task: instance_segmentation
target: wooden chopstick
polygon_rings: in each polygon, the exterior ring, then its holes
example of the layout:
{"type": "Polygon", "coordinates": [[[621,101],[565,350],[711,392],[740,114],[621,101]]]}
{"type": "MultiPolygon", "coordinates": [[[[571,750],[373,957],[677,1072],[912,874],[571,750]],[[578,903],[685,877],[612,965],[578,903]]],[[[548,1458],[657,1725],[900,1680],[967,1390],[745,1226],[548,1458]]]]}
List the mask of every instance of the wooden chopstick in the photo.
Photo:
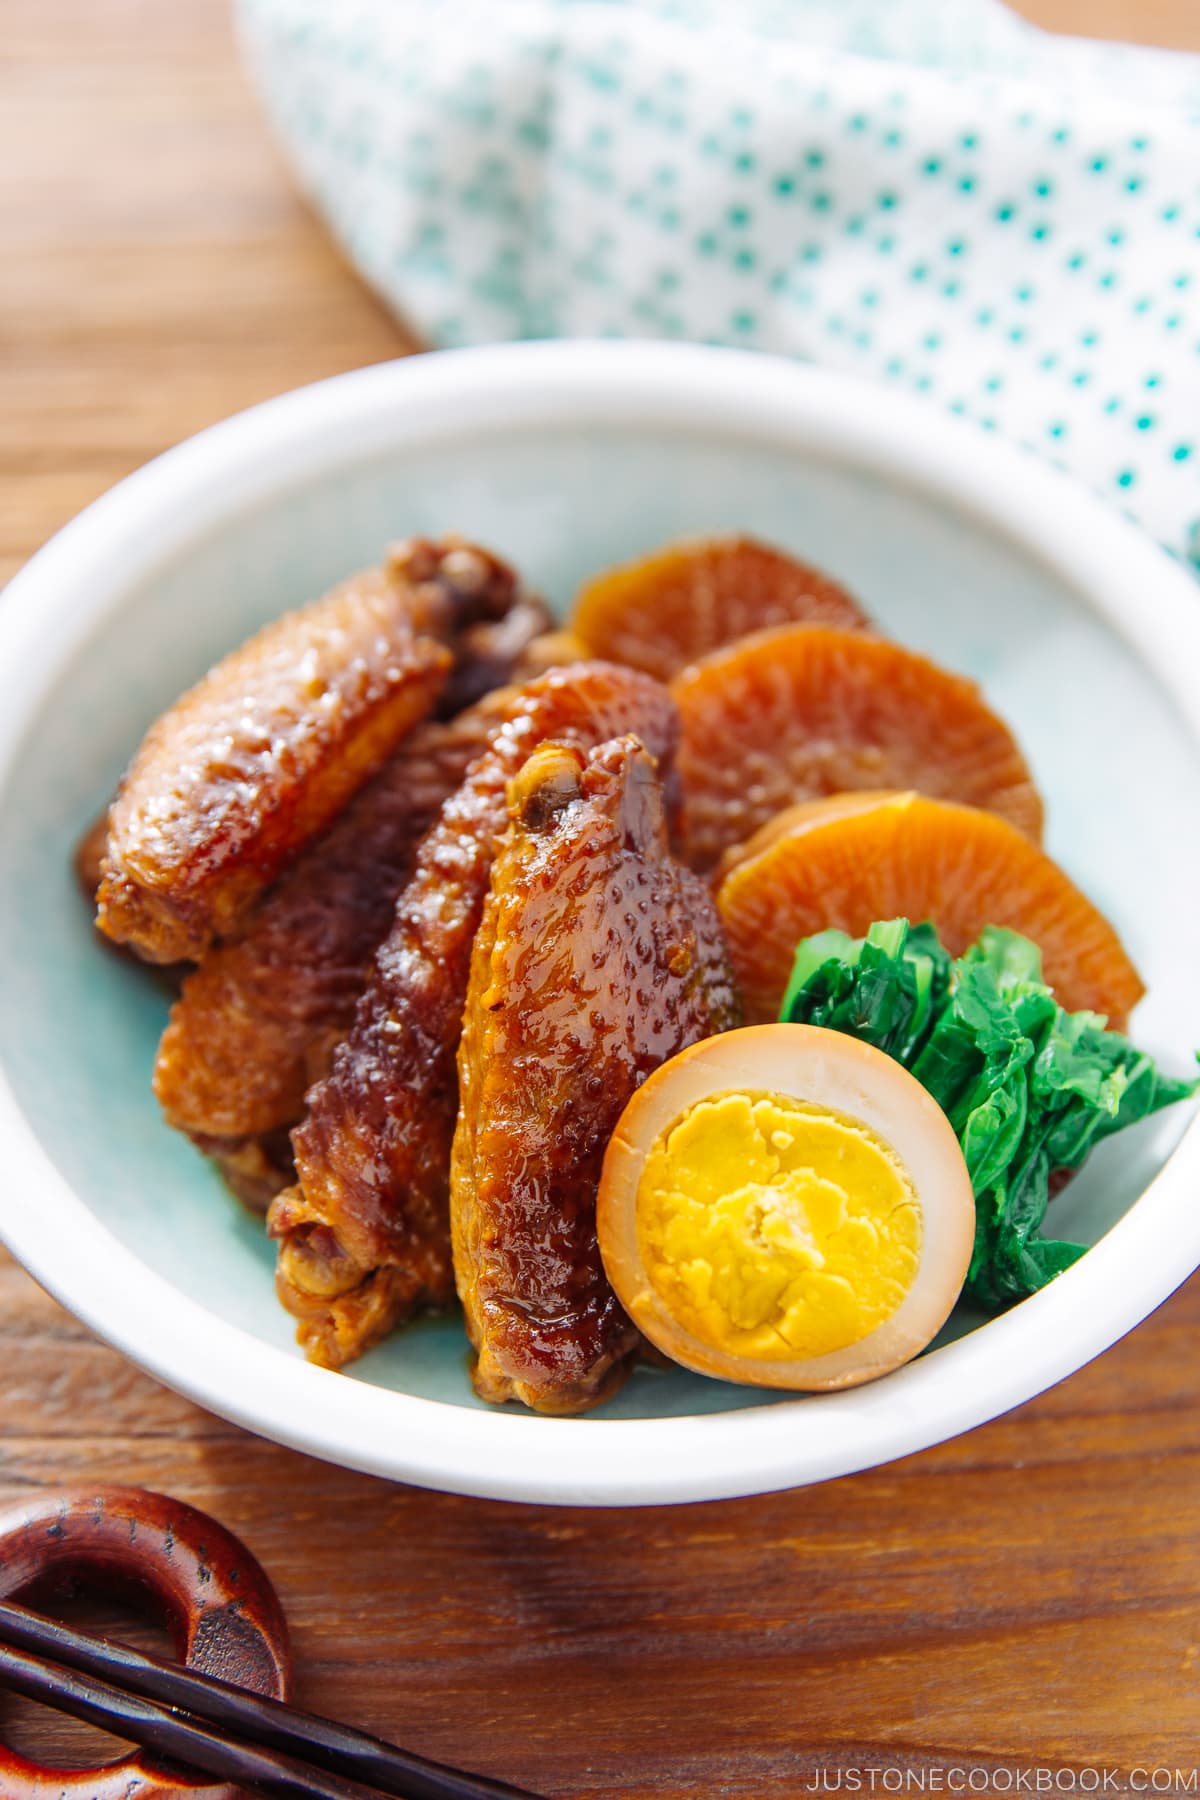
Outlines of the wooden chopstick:
{"type": "Polygon", "coordinates": [[[131,1740],[191,1770],[201,1771],[254,1789],[277,1800],[380,1800],[380,1791],[325,1771],[313,1769],[277,1752],[227,1738],[218,1731],[183,1714],[26,1652],[0,1645],[0,1686],[131,1740]]]}
{"type": "Polygon", "coordinates": [[[528,1791],[438,1764],[352,1729],[120,1645],[80,1633],[12,1602],[0,1602],[0,1685],[102,1727],[195,1768],[287,1800],[393,1800],[539,1800],[528,1791]]]}

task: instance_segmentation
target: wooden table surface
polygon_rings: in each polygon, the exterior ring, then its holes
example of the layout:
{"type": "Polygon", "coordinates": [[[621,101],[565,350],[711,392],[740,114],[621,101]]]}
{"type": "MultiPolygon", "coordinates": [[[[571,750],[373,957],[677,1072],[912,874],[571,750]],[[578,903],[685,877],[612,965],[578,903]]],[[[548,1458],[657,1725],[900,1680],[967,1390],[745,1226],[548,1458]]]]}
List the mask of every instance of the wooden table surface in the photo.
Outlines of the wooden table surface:
{"type": "MultiPolygon", "coordinates": [[[[330,1468],[252,1438],[165,1391],[90,1336],[0,1255],[0,1504],[42,1487],[112,1480],[162,1488],[211,1510],[247,1540],[275,1578],[294,1627],[302,1700],[422,1749],[558,1795],[721,1796],[770,1800],[865,1771],[1071,1764],[1183,1768],[1186,1782],[1200,1756],[1200,1406],[1195,1393],[1200,1280],[1193,1281],[1127,1340],[1043,1398],[971,1435],[893,1466],[818,1488],[738,1503],[596,1513],[490,1504],[420,1493],[330,1468]]],[[[0,51],[0,576],[9,574],[61,523],[116,479],[185,434],[281,389],[402,351],[406,339],[344,266],[296,196],[237,68],[221,0],[2,0],[0,51]]],[[[1200,10],[1192,0],[1028,0],[1046,21],[1200,46],[1200,10]]],[[[3,1727],[26,1744],[60,1743],[59,1728],[7,1707],[3,1727]]]]}

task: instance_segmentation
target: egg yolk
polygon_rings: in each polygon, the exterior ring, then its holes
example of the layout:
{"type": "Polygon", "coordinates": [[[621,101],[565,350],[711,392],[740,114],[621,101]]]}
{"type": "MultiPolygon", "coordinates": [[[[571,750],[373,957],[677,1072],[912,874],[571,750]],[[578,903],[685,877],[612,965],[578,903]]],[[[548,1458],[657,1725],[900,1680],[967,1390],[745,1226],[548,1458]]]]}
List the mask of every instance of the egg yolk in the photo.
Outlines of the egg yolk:
{"type": "Polygon", "coordinates": [[[868,1124],[832,1109],[780,1095],[729,1092],[696,1102],[654,1142],[636,1191],[640,1251],[649,1280],[675,1319],[695,1336],[718,1350],[764,1359],[822,1356],[857,1343],[897,1311],[917,1274],[922,1238],[922,1211],[911,1176],[895,1150],[868,1124]]]}

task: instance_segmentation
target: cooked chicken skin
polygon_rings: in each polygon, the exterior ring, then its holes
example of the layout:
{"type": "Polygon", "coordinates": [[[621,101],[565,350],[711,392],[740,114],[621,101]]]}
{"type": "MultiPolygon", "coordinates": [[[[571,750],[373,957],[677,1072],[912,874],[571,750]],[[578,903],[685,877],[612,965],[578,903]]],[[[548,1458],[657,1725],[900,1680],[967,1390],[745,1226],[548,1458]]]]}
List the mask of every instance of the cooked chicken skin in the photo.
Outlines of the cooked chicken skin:
{"type": "Polygon", "coordinates": [[[660,762],[670,763],[678,736],[674,708],[660,683],[630,670],[593,663],[550,673],[517,692],[506,720],[421,844],[413,877],[400,899],[390,933],[380,946],[350,1034],[336,1047],[328,1076],[308,1096],[308,1114],[293,1135],[299,1184],[276,1198],[268,1226],[280,1241],[277,1285],[282,1301],[301,1321],[298,1337],[312,1361],[336,1368],[355,1358],[418,1306],[446,1304],[454,1293],[448,1210],[449,1162],[457,1109],[455,1058],[467,989],[472,943],[479,924],[497,842],[507,822],[507,785],[540,742],[555,736],[586,748],[632,730],[660,762]]]}
{"type": "Polygon", "coordinates": [[[97,923],[110,936],[155,962],[198,958],[215,935],[225,935],[296,852],[333,819],[352,794],[431,708],[450,671],[451,654],[442,643],[413,633],[411,596],[374,572],[347,582],[319,603],[276,621],[217,666],[152,725],[112,805],[97,923]]]}
{"type": "Polygon", "coordinates": [[[258,1136],[235,1138],[210,1137],[198,1132],[191,1134],[197,1147],[216,1163],[227,1186],[249,1211],[264,1215],[274,1196],[295,1180],[295,1167],[288,1129],[258,1136]]]}
{"type": "Polygon", "coordinates": [[[348,1030],[376,948],[391,924],[397,896],[412,874],[420,839],[505,715],[512,693],[500,689],[448,723],[429,721],[418,727],[326,833],[307,849],[231,938],[213,946],[186,979],[159,1048],[154,1077],[155,1092],[171,1125],[189,1133],[221,1164],[229,1182],[248,1205],[264,1209],[274,1193],[295,1179],[285,1133],[302,1117],[305,1091],[326,1073],[333,1046],[348,1030]]]}
{"type": "Polygon", "coordinates": [[[79,885],[89,902],[94,905],[103,874],[103,862],[109,834],[109,807],[105,809],[93,820],[77,842],[73,860],[73,868],[79,885]]]}
{"type": "Polygon", "coordinates": [[[499,849],[473,958],[458,1062],[460,1106],[453,1150],[451,1206],[455,1274],[477,1360],[473,1378],[480,1397],[495,1402],[518,1400],[543,1413],[578,1413],[602,1400],[623,1382],[640,1339],[605,1276],[595,1233],[595,1202],[605,1148],[628,1099],[647,1076],[674,1053],[737,1022],[737,1003],[719,921],[705,884],[671,859],[662,791],[653,761],[634,737],[622,737],[585,754],[576,747],[547,742],[530,758],[510,788],[510,827],[499,849]]]}
{"type": "Polygon", "coordinates": [[[544,670],[537,646],[556,636],[553,617],[544,601],[535,595],[519,599],[502,619],[481,621],[464,629],[455,639],[456,667],[439,702],[438,713],[443,718],[453,717],[487,693],[513,681],[521,682],[544,670]]]}
{"type": "Polygon", "coordinates": [[[154,963],[198,958],[214,937],[228,935],[265,888],[336,815],[434,704],[452,672],[454,634],[507,615],[520,593],[514,573],[490,554],[451,538],[438,545],[418,538],[393,549],[384,568],[352,577],[323,598],[270,624],[216,666],[151,726],[114,799],[98,897],[99,928],[154,963]]]}

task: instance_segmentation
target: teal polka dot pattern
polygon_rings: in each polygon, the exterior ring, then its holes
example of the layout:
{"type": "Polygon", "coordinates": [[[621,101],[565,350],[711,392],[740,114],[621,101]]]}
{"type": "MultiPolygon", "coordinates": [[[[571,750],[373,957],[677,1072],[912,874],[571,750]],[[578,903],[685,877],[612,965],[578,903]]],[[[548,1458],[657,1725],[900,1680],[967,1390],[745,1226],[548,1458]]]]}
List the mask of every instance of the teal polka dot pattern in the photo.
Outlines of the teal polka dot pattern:
{"type": "Polygon", "coordinates": [[[242,41],[271,114],[308,190],[367,279],[406,318],[437,344],[562,335],[685,338],[781,353],[895,384],[1071,470],[1200,571],[1200,58],[1054,38],[990,0],[590,0],[237,0],[242,41]]]}

